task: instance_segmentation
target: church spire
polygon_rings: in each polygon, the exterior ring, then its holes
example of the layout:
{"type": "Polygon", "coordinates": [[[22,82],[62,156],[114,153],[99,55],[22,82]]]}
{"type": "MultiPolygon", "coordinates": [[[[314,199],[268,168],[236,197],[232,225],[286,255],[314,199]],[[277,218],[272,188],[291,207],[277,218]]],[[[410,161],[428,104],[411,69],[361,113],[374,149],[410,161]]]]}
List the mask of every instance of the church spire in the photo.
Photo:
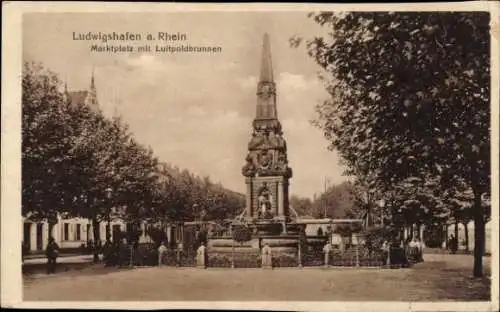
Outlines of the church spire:
{"type": "Polygon", "coordinates": [[[270,44],[269,35],[265,32],[263,39],[261,66],[260,81],[263,82],[273,82],[273,73],[272,62],[270,44]]]}
{"type": "Polygon", "coordinates": [[[68,86],[67,83],[67,75],[65,75],[64,84],[63,100],[65,104],[68,104],[69,100],[68,86]]]}
{"type": "Polygon", "coordinates": [[[91,83],[90,87],[91,91],[95,90],[95,86],[94,73],[94,66],[92,66],[91,79],[91,83]]]}
{"type": "Polygon", "coordinates": [[[98,109],[97,93],[95,85],[94,72],[94,66],[92,66],[91,81],[90,85],[90,89],[87,98],[87,104],[93,109],[98,109]]]}
{"type": "Polygon", "coordinates": [[[64,92],[67,96],[68,92],[67,79],[67,75],[65,75],[64,86],[64,92]]]}

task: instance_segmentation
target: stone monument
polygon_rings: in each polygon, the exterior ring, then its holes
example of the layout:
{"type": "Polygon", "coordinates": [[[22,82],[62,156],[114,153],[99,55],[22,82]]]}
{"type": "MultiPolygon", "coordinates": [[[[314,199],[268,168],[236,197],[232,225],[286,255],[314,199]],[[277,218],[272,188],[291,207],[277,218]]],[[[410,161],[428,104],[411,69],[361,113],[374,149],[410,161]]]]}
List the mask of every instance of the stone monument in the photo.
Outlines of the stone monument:
{"type": "MultiPolygon", "coordinates": [[[[289,181],[292,176],[292,171],[288,164],[287,147],[281,123],[278,118],[277,105],[277,91],[273,76],[270,41],[269,36],[265,33],[263,40],[261,59],[260,78],[257,84],[256,101],[256,114],[252,123],[251,136],[248,143],[245,161],[242,171],[246,185],[246,205],[243,220],[233,222],[243,224],[251,229],[253,234],[251,241],[238,245],[236,252],[252,249],[259,250],[266,245],[278,254],[297,252],[299,227],[290,217],[289,206],[289,181]]],[[[215,238],[209,244],[212,250],[218,250],[222,251],[233,245],[232,239],[228,238],[215,238]]]]}
{"type": "Polygon", "coordinates": [[[262,50],[260,80],[257,86],[257,95],[256,116],[252,124],[252,135],[248,145],[248,153],[246,159],[246,163],[242,169],[242,173],[245,177],[246,187],[246,220],[271,220],[281,221],[282,231],[286,232],[286,223],[289,219],[289,205],[288,198],[289,180],[292,176],[292,171],[288,164],[286,142],[284,138],[281,124],[278,118],[276,100],[276,85],[273,78],[273,72],[269,36],[265,33],[262,50]]]}

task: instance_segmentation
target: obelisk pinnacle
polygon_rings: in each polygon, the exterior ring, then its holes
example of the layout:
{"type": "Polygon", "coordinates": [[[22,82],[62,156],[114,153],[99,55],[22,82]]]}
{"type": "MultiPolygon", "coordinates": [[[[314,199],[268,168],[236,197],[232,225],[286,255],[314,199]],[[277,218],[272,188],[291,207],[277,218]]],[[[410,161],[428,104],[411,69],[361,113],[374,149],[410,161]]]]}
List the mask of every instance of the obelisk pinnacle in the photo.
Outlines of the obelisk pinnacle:
{"type": "Polygon", "coordinates": [[[269,36],[267,33],[265,33],[263,39],[262,55],[261,64],[261,68],[260,81],[263,82],[273,82],[273,72],[271,54],[269,36]]]}
{"type": "Polygon", "coordinates": [[[263,39],[262,53],[260,75],[260,79],[257,86],[257,108],[256,119],[259,120],[270,119],[275,120],[277,119],[276,96],[276,87],[273,78],[273,73],[271,56],[269,35],[265,32],[263,39]]]}

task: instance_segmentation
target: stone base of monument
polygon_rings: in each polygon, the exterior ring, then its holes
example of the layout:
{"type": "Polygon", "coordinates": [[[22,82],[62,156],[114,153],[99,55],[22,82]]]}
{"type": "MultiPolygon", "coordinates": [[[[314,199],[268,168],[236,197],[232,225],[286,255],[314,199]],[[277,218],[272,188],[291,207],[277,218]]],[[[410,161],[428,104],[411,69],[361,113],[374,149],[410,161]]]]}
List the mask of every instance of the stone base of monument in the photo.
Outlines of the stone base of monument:
{"type": "Polygon", "coordinates": [[[276,219],[270,220],[257,220],[253,221],[250,225],[254,230],[255,236],[269,236],[298,235],[299,231],[299,225],[294,223],[288,223],[284,221],[276,219]]]}
{"type": "Polygon", "coordinates": [[[268,235],[264,236],[260,236],[254,237],[249,241],[241,243],[233,241],[232,237],[226,237],[210,238],[208,241],[208,246],[209,252],[214,252],[229,253],[233,252],[238,253],[252,253],[259,252],[267,243],[272,249],[273,253],[281,254],[282,253],[296,253],[298,249],[298,235],[285,235],[275,236],[268,235]]]}
{"type": "MultiPolygon", "coordinates": [[[[252,238],[248,241],[242,243],[234,241],[232,237],[228,236],[209,238],[207,246],[209,254],[219,254],[234,255],[236,258],[245,257],[245,254],[261,254],[263,248],[267,245],[271,250],[273,258],[284,255],[289,257],[296,258],[298,253],[299,234],[300,226],[292,222],[288,223],[284,220],[279,220],[274,219],[270,220],[248,220],[246,224],[252,231],[252,238]]],[[[272,260],[264,261],[265,264],[270,263],[265,267],[272,266],[272,260]]]]}

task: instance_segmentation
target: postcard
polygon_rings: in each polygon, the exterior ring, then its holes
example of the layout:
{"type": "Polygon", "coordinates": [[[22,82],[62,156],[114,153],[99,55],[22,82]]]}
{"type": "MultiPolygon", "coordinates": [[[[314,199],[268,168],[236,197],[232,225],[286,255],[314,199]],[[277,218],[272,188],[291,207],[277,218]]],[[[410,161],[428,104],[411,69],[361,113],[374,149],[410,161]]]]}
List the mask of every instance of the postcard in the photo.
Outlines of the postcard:
{"type": "Polygon", "coordinates": [[[4,307],[166,309],[191,308],[314,311],[330,310],[465,311],[498,311],[498,178],[499,4],[488,1],[445,4],[205,4],[8,2],[3,4],[2,103],[2,301],[4,307]]]}

